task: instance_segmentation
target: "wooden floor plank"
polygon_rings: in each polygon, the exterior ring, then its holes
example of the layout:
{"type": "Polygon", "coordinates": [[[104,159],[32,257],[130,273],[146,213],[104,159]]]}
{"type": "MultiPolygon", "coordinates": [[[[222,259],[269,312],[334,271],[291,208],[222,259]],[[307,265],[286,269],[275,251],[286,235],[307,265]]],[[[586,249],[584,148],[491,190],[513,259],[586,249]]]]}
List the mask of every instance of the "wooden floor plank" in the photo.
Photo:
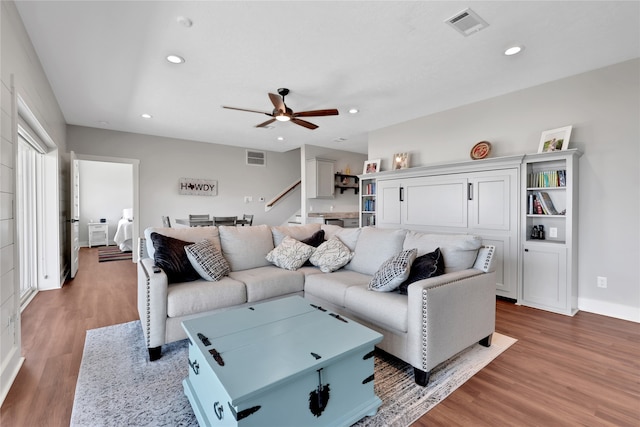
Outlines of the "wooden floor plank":
{"type": "MultiPolygon", "coordinates": [[[[582,312],[571,318],[498,300],[497,305],[496,330],[519,341],[414,424],[415,427],[460,426],[640,426],[640,324],[582,312]]],[[[25,362],[0,411],[0,426],[5,427],[42,426],[69,426],[76,382],[83,351],[86,330],[136,320],[136,265],[127,261],[98,263],[97,248],[82,248],[80,252],[80,269],[77,276],[60,290],[40,292],[22,315],[23,351],[25,362]]]]}

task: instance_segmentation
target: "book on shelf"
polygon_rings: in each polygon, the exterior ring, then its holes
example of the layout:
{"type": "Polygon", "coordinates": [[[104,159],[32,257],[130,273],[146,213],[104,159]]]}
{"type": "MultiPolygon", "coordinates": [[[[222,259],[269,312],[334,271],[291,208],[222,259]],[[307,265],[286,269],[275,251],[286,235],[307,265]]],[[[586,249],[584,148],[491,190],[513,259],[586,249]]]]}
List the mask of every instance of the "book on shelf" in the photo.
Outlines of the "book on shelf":
{"type": "Polygon", "coordinates": [[[546,192],[537,192],[537,197],[540,201],[543,210],[546,215],[559,215],[559,213],[556,209],[548,193],[546,192]]]}
{"type": "Polygon", "coordinates": [[[545,187],[549,188],[554,187],[566,187],[566,170],[551,170],[549,171],[540,171],[529,173],[527,176],[527,186],[531,188],[543,188],[545,187]]]}

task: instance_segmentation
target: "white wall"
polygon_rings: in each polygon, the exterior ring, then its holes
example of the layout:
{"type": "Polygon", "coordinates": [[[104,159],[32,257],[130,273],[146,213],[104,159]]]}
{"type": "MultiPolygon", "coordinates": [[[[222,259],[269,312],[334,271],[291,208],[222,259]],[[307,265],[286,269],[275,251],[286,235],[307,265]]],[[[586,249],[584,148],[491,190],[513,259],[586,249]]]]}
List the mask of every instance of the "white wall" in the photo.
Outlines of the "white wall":
{"type": "MultiPolygon", "coordinates": [[[[364,154],[326,148],[312,145],[304,145],[301,150],[300,159],[303,171],[302,176],[304,177],[306,173],[305,166],[306,160],[316,158],[335,160],[335,172],[341,171],[345,173],[346,169],[349,168],[352,175],[357,175],[362,174],[364,162],[368,157],[364,154]]],[[[338,189],[333,199],[308,199],[303,196],[301,211],[302,216],[306,216],[311,210],[316,213],[321,212],[357,212],[359,208],[359,202],[358,195],[354,193],[354,190],[346,190],[342,195],[338,189]]],[[[303,177],[303,193],[305,186],[303,177]]]]}
{"type": "Polygon", "coordinates": [[[209,214],[213,216],[241,216],[245,214],[254,214],[254,224],[280,225],[300,209],[300,188],[296,189],[269,211],[265,213],[265,203],[300,178],[300,158],[299,149],[284,153],[267,152],[266,167],[246,165],[245,156],[246,150],[238,147],[91,128],[70,125],[67,129],[68,147],[79,155],[89,155],[135,159],[140,160],[139,172],[140,200],[140,233],[148,226],[161,226],[161,216],[167,215],[173,220],[186,217],[190,214],[209,214]],[[213,197],[206,196],[182,195],[178,194],[178,181],[183,178],[218,180],[218,195],[213,197]],[[244,196],[251,196],[254,200],[250,203],[244,203],[244,196]],[[264,197],[266,202],[259,202],[259,197],[264,197]]]}
{"type": "Polygon", "coordinates": [[[109,233],[108,240],[110,245],[114,245],[113,238],[116,232],[118,223],[122,216],[122,209],[133,208],[133,185],[132,172],[133,166],[129,164],[102,162],[97,161],[79,160],[80,188],[80,225],[79,240],[82,246],[88,245],[88,229],[87,224],[92,221],[97,222],[104,217],[109,227],[109,233]]]}
{"type": "Polygon", "coordinates": [[[406,151],[411,153],[412,166],[469,159],[470,148],[478,141],[487,140],[492,143],[491,157],[537,152],[541,131],[573,124],[569,147],[581,149],[579,185],[579,308],[583,310],[640,321],[640,109],[640,60],[636,59],[615,65],[424,117],[372,132],[369,139],[369,158],[383,158],[382,170],[389,170],[392,152],[406,151]],[[608,289],[596,288],[596,276],[608,276],[608,289]]]}
{"type": "MultiPolygon", "coordinates": [[[[3,400],[21,363],[20,342],[19,286],[16,265],[18,260],[15,254],[15,219],[14,215],[15,187],[15,154],[17,109],[14,100],[16,95],[20,95],[58,148],[59,156],[66,152],[66,126],[55,97],[13,2],[3,0],[0,4],[0,176],[0,367],[0,401],[3,400]]],[[[61,211],[59,222],[60,237],[64,236],[66,230],[64,220],[64,211],[61,211]]],[[[64,264],[62,257],[59,263],[64,264]]]]}

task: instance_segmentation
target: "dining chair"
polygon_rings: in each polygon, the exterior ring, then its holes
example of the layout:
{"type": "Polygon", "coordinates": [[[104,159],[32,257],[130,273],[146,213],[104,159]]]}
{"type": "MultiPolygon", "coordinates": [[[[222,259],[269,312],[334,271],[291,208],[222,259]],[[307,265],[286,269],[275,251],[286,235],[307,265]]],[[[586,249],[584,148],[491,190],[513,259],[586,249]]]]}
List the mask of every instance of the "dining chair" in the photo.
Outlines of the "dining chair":
{"type": "Polygon", "coordinates": [[[242,225],[244,226],[245,225],[251,226],[252,224],[254,215],[252,214],[243,214],[243,221],[242,225]]]}
{"type": "Polygon", "coordinates": [[[215,226],[226,225],[231,226],[235,226],[237,222],[237,216],[225,217],[215,217],[214,215],[213,220],[215,226]]]}
{"type": "Polygon", "coordinates": [[[171,228],[171,224],[169,216],[164,216],[160,217],[162,218],[163,227],[171,228]]]}
{"type": "Polygon", "coordinates": [[[210,218],[209,214],[189,214],[189,221],[208,221],[211,219],[210,218]]]}

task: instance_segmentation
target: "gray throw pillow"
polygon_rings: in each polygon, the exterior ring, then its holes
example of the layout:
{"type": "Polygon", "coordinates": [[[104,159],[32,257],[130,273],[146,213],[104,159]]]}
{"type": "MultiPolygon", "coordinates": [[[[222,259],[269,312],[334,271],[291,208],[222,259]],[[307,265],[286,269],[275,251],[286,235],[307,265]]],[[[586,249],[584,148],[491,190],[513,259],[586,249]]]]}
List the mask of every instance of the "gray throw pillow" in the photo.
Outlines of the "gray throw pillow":
{"type": "Polygon", "coordinates": [[[192,266],[199,274],[202,278],[208,281],[218,281],[230,273],[230,266],[220,251],[208,240],[202,240],[202,241],[183,247],[192,266]]]}
{"type": "Polygon", "coordinates": [[[417,253],[417,249],[413,249],[405,250],[385,261],[375,273],[368,287],[371,290],[382,292],[389,292],[394,290],[408,278],[412,264],[416,257],[417,253]]]}

